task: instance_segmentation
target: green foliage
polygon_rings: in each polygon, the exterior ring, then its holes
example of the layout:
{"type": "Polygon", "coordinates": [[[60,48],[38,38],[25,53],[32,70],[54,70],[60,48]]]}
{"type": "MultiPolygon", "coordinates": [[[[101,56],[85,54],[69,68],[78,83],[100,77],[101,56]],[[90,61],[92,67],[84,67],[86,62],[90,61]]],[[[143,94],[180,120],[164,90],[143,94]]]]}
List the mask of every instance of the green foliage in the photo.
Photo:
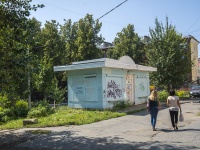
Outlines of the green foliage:
{"type": "Polygon", "coordinates": [[[78,48],[76,43],[77,35],[78,26],[76,22],[72,23],[72,21],[70,18],[69,20],[65,20],[65,21],[64,25],[61,25],[61,37],[64,42],[65,40],[66,45],[65,47],[66,53],[66,57],[64,57],[63,63],[68,64],[70,64],[75,61],[74,58],[75,58],[77,54],[76,51],[78,48]]]}
{"type": "Polygon", "coordinates": [[[30,14],[30,11],[35,10],[41,6],[42,9],[43,5],[31,5],[31,0],[23,0],[17,1],[5,0],[1,0],[0,5],[0,57],[1,55],[0,64],[0,69],[1,67],[0,76],[1,76],[0,81],[0,89],[4,92],[8,94],[8,98],[14,103],[15,99],[19,96],[24,97],[26,94],[27,84],[26,80],[27,76],[27,66],[29,59],[26,52],[28,47],[29,41],[33,42],[33,37],[32,40],[28,40],[28,34],[24,34],[25,32],[30,34],[29,37],[32,36],[32,28],[29,26],[28,28],[28,18],[30,14]]]}
{"type": "Polygon", "coordinates": [[[176,95],[179,97],[189,97],[189,91],[176,91],[176,95]]]}
{"type": "MultiPolygon", "coordinates": [[[[56,20],[47,21],[42,29],[41,23],[34,18],[30,19],[29,16],[31,12],[43,7],[45,5],[33,5],[32,0],[24,0],[16,1],[2,0],[0,3],[0,55],[1,56],[0,63],[1,72],[0,70],[0,88],[2,92],[7,94],[8,102],[13,106],[18,99],[25,99],[30,96],[36,99],[38,95],[42,99],[46,99],[50,92],[54,75],[53,66],[65,64],[69,64],[73,61],[92,59],[98,58],[102,56],[100,50],[96,48],[96,43],[101,43],[103,39],[99,33],[101,28],[101,24],[98,20],[94,21],[92,15],[86,15],[85,18],[81,19],[77,22],[72,23],[71,21],[66,22],[62,27],[56,20]],[[27,84],[29,80],[31,84],[27,84]]],[[[66,81],[66,74],[57,73],[58,85],[63,87],[62,81],[66,81]]]]}
{"type": "Polygon", "coordinates": [[[169,93],[167,91],[163,90],[164,91],[160,91],[158,92],[159,100],[159,101],[164,102],[166,102],[167,98],[169,95],[169,93]]]}
{"type": "MultiPolygon", "coordinates": [[[[169,93],[165,90],[161,91],[158,92],[159,100],[162,102],[166,102],[167,98],[169,95],[169,93]]],[[[187,91],[176,91],[176,93],[175,93],[179,98],[184,97],[189,97],[189,92],[187,91]]]]}
{"type": "Polygon", "coordinates": [[[6,94],[2,94],[1,92],[0,97],[0,122],[6,122],[14,118],[21,117],[23,117],[27,115],[28,111],[28,106],[27,102],[23,101],[24,100],[14,101],[10,100],[6,94]]]}
{"type": "Polygon", "coordinates": [[[169,90],[170,86],[171,85],[180,86],[187,80],[187,76],[190,71],[191,65],[190,57],[191,55],[188,50],[187,45],[186,46],[182,46],[186,44],[187,44],[185,39],[182,36],[182,35],[177,32],[174,26],[170,25],[168,22],[168,18],[166,18],[166,23],[164,27],[161,21],[160,23],[156,17],[155,22],[155,28],[149,28],[151,41],[150,43],[146,45],[146,49],[148,61],[148,66],[152,66],[157,68],[157,72],[152,73],[151,72],[150,77],[152,84],[153,85],[157,85],[165,87],[169,90]]]}
{"type": "Polygon", "coordinates": [[[42,101],[34,102],[32,104],[33,107],[37,107],[40,106],[38,105],[43,106],[47,108],[50,108],[49,103],[48,104],[47,100],[40,100],[42,101]]]}
{"type": "Polygon", "coordinates": [[[0,97],[1,103],[0,108],[0,122],[6,122],[12,119],[14,119],[20,117],[26,117],[28,112],[28,103],[23,100],[21,100],[15,101],[17,102],[11,105],[10,103],[12,102],[5,96],[3,96],[3,99],[1,95],[0,97]]]}
{"type": "Polygon", "coordinates": [[[38,107],[35,107],[31,109],[28,113],[28,116],[26,117],[31,118],[40,117],[44,117],[48,115],[47,110],[45,107],[39,105],[38,107]]]}
{"type": "Polygon", "coordinates": [[[11,101],[9,100],[7,95],[5,94],[0,93],[0,107],[5,108],[7,108],[11,106],[11,101]]]}
{"type": "Polygon", "coordinates": [[[28,113],[28,102],[27,102],[23,100],[18,100],[15,105],[15,112],[18,118],[19,117],[26,117],[28,113]]]}
{"type": "Polygon", "coordinates": [[[59,28],[60,24],[56,21],[54,20],[50,20],[52,21],[47,21],[42,29],[41,34],[41,44],[44,46],[43,51],[43,56],[50,59],[48,60],[51,60],[52,66],[52,67],[55,66],[65,63],[67,63],[62,61],[64,59],[62,58],[65,54],[65,43],[61,38],[60,34],[59,33],[59,28]]]}
{"type": "MultiPolygon", "coordinates": [[[[61,37],[59,32],[59,28],[60,24],[54,20],[50,21],[47,21],[41,31],[37,36],[38,43],[40,51],[37,51],[38,60],[38,64],[37,69],[32,75],[32,79],[33,79],[32,84],[35,91],[42,93],[42,96],[45,98],[49,95],[50,91],[51,83],[54,77],[53,65],[54,66],[60,65],[62,64],[66,64],[66,60],[64,56],[66,55],[65,46],[65,42],[61,37]]],[[[58,80],[61,81],[63,79],[63,75],[61,74],[62,75],[58,76],[58,80]]]]}
{"type": "Polygon", "coordinates": [[[54,103],[54,108],[55,106],[55,102],[58,103],[61,103],[64,99],[64,95],[66,92],[66,88],[62,89],[58,87],[58,82],[56,78],[54,78],[52,82],[52,85],[50,89],[50,93],[49,97],[53,99],[55,101],[54,103]]]}
{"type": "Polygon", "coordinates": [[[126,28],[123,28],[121,32],[117,33],[117,37],[114,40],[114,49],[110,49],[107,54],[109,58],[118,59],[121,57],[126,55],[130,57],[134,60],[135,63],[140,64],[144,63],[145,57],[144,48],[143,43],[142,43],[140,38],[137,33],[135,33],[134,25],[129,24],[126,28]]]}
{"type": "Polygon", "coordinates": [[[28,112],[28,116],[26,117],[31,118],[40,117],[44,117],[50,114],[54,113],[54,109],[51,108],[47,102],[48,101],[42,101],[36,104],[33,104],[33,108],[28,112]]]}
{"type": "MultiPolygon", "coordinates": [[[[126,115],[126,113],[122,113],[111,111],[92,110],[76,109],[68,108],[67,106],[64,106],[56,108],[56,113],[51,114],[45,117],[39,117],[38,120],[38,124],[29,125],[28,127],[48,127],[57,126],[74,125],[78,125],[87,124],[103,120],[108,120],[106,119],[114,118],[126,115]]],[[[22,121],[20,118],[19,120],[11,121],[3,125],[0,125],[0,129],[11,128],[22,128],[23,126],[22,121]]]]}
{"type": "Polygon", "coordinates": [[[44,56],[41,60],[39,60],[38,68],[36,72],[34,72],[32,77],[33,81],[31,82],[33,82],[33,86],[38,92],[42,92],[42,93],[47,95],[48,91],[49,92],[48,88],[51,84],[51,82],[53,75],[52,67],[53,67],[51,59],[47,58],[49,57],[44,56]]]}
{"type": "Polygon", "coordinates": [[[102,37],[98,35],[100,31],[102,25],[98,20],[94,21],[93,16],[88,14],[83,18],[78,21],[79,22],[72,23],[71,20],[66,21],[64,25],[62,26],[61,27],[61,34],[62,38],[66,43],[66,51],[67,59],[65,63],[70,63],[73,61],[78,61],[89,60],[98,58],[102,57],[102,53],[96,46],[97,43],[102,43],[103,39],[102,37]]]}
{"type": "Polygon", "coordinates": [[[113,110],[126,108],[129,107],[133,106],[133,103],[131,101],[127,100],[121,100],[123,101],[119,101],[114,104],[113,110]]]}
{"type": "Polygon", "coordinates": [[[8,121],[13,119],[14,117],[15,119],[15,115],[13,111],[13,108],[9,109],[10,108],[0,108],[0,123],[4,123],[8,121]]]}

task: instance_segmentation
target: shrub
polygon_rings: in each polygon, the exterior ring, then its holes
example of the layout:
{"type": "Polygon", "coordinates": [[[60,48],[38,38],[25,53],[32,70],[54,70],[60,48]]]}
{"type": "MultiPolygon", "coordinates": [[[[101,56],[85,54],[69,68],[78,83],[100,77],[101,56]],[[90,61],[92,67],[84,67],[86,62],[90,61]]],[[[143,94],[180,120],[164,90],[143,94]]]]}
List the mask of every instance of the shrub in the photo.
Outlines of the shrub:
{"type": "Polygon", "coordinates": [[[32,108],[28,113],[28,118],[43,117],[47,116],[48,113],[46,108],[40,105],[40,106],[32,108]]]}
{"type": "Polygon", "coordinates": [[[28,112],[28,116],[26,117],[31,118],[40,117],[44,117],[50,114],[54,113],[54,109],[49,106],[48,102],[44,100],[45,101],[41,101],[37,103],[35,103],[33,104],[33,108],[28,112]]]}
{"type": "Polygon", "coordinates": [[[0,115],[0,122],[6,122],[14,118],[15,116],[13,112],[13,109],[1,108],[0,115]]]}
{"type": "Polygon", "coordinates": [[[115,103],[113,108],[116,109],[121,109],[133,106],[133,103],[131,101],[127,100],[123,100],[121,101],[120,101],[116,103],[115,103]]]}
{"type": "Polygon", "coordinates": [[[6,123],[8,121],[12,120],[13,118],[6,115],[5,115],[1,118],[1,122],[6,123]]]}
{"type": "Polygon", "coordinates": [[[32,107],[36,107],[41,106],[46,107],[48,110],[50,108],[49,103],[45,100],[40,100],[42,101],[34,102],[32,105],[32,107]]]}
{"type": "Polygon", "coordinates": [[[15,112],[18,117],[26,117],[28,113],[28,102],[27,102],[23,100],[20,100],[16,102],[15,107],[15,112]]]}
{"type": "Polygon", "coordinates": [[[0,92],[0,106],[4,108],[9,107],[11,103],[12,102],[8,99],[7,95],[1,94],[0,92]]]}
{"type": "Polygon", "coordinates": [[[0,112],[3,112],[3,107],[0,106],[0,112]]]}
{"type": "Polygon", "coordinates": [[[159,100],[162,102],[166,102],[167,98],[169,95],[167,91],[163,90],[164,91],[160,91],[158,92],[159,100]]]}
{"type": "Polygon", "coordinates": [[[179,97],[189,97],[189,91],[176,91],[176,95],[179,97]]]}
{"type": "Polygon", "coordinates": [[[4,110],[3,108],[3,113],[4,111],[5,115],[10,116],[10,117],[15,116],[14,113],[13,108],[5,108],[4,110]]]}

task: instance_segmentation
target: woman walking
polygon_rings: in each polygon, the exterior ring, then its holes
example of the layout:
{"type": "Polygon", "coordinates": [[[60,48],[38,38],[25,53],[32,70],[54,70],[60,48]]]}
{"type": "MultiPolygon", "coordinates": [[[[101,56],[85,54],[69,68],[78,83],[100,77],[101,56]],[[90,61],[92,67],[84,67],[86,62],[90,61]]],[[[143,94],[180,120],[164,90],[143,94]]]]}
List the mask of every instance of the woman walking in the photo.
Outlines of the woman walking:
{"type": "Polygon", "coordinates": [[[160,103],[158,98],[158,94],[156,90],[153,90],[148,98],[147,102],[147,106],[149,113],[150,111],[151,117],[151,123],[153,131],[156,131],[155,127],[156,125],[158,110],[160,110],[160,103]]]}
{"type": "Polygon", "coordinates": [[[178,121],[178,116],[179,108],[181,113],[181,107],[179,101],[179,97],[177,96],[175,96],[175,92],[174,90],[170,90],[169,95],[170,95],[167,99],[167,104],[169,107],[169,111],[171,120],[172,126],[174,130],[178,130],[178,125],[177,127],[178,121]]]}

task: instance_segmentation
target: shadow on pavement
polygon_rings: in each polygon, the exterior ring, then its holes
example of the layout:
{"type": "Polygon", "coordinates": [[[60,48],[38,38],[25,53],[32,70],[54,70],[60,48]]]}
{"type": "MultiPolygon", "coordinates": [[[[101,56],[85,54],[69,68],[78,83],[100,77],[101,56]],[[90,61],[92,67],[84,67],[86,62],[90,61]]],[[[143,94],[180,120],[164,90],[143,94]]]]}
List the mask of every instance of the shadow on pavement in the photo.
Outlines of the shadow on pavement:
{"type": "MultiPolygon", "coordinates": [[[[3,150],[12,150],[16,149],[23,150],[123,150],[144,149],[157,150],[164,149],[173,149],[180,150],[197,149],[197,147],[193,146],[175,146],[168,144],[160,142],[154,141],[156,142],[128,142],[130,141],[120,142],[124,139],[117,137],[113,138],[109,137],[101,138],[90,138],[82,136],[76,136],[76,133],[70,132],[71,131],[67,131],[63,132],[56,132],[45,135],[24,135],[24,137],[29,136],[25,142],[24,140],[20,141],[20,140],[16,143],[11,143],[10,142],[11,146],[1,146],[0,149],[3,150]]],[[[9,135],[12,136],[16,136],[14,135],[9,135]]]]}
{"type": "Polygon", "coordinates": [[[188,129],[182,129],[176,130],[176,132],[189,131],[195,131],[199,132],[200,130],[200,129],[190,129],[186,128],[188,129]]]}
{"type": "MultiPolygon", "coordinates": [[[[142,110],[144,111],[142,111],[131,114],[128,115],[142,116],[145,116],[151,114],[146,110],[142,110]]],[[[160,111],[166,109],[168,109],[168,107],[164,106],[162,106],[160,111]]]]}

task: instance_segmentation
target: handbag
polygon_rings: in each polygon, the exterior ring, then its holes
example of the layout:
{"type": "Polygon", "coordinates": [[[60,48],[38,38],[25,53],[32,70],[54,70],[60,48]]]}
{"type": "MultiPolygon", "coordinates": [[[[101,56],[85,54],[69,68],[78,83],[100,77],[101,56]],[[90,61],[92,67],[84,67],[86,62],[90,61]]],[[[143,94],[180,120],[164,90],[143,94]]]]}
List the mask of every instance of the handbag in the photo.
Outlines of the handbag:
{"type": "Polygon", "coordinates": [[[180,112],[179,119],[180,122],[183,122],[184,121],[184,117],[182,112],[180,112]]]}

